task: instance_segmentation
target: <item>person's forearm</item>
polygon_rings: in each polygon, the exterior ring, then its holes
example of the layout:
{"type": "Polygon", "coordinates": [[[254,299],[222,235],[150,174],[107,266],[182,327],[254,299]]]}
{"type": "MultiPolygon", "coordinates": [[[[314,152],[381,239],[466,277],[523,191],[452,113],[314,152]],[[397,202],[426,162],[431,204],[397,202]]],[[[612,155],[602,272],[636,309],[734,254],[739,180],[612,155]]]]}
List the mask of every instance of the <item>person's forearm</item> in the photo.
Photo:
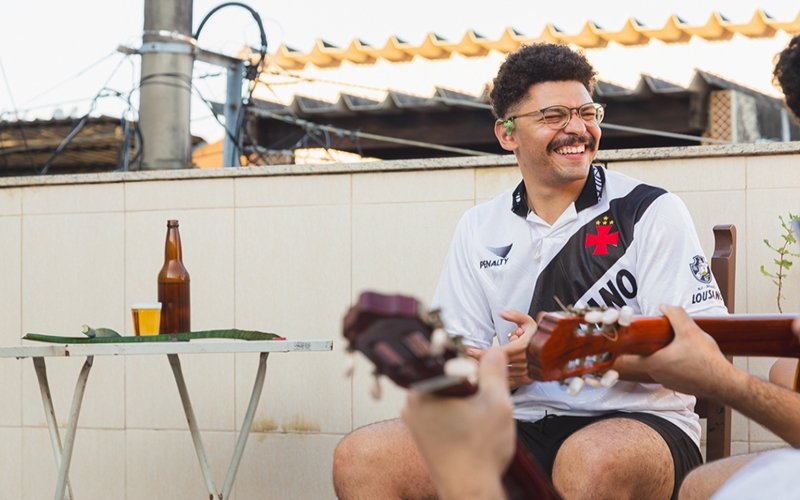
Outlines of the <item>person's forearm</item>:
{"type": "Polygon", "coordinates": [[[737,375],[729,380],[718,399],[728,405],[767,428],[794,447],[800,446],[800,394],[788,390],[766,382],[737,369],[737,375]]]}

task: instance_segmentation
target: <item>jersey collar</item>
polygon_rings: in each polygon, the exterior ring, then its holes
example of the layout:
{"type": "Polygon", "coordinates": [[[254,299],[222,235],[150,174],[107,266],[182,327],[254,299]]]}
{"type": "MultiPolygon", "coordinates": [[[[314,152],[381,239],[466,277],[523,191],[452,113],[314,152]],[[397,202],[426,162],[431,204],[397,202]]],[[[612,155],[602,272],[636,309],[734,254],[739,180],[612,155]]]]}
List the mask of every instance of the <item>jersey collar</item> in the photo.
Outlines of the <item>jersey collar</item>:
{"type": "MultiPolygon", "coordinates": [[[[589,170],[589,174],[581,192],[575,203],[576,212],[580,212],[595,205],[600,201],[605,180],[605,176],[603,168],[599,166],[591,165],[589,170]]],[[[512,194],[512,203],[511,210],[517,215],[525,219],[531,210],[527,203],[526,188],[523,180],[517,187],[512,194]]]]}

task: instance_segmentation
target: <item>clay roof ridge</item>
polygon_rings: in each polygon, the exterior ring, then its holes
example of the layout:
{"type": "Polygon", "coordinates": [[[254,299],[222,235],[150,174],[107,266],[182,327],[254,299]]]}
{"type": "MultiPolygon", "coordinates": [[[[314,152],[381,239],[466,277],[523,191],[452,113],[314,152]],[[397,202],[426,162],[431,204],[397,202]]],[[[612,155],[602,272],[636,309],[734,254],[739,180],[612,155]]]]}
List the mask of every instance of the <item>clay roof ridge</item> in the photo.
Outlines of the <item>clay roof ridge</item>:
{"type": "Polygon", "coordinates": [[[538,36],[529,37],[508,26],[498,40],[491,40],[469,29],[458,43],[447,40],[433,32],[429,32],[421,44],[413,45],[395,36],[391,36],[383,48],[375,48],[355,37],[345,50],[319,38],[310,52],[304,53],[283,44],[272,57],[272,62],[285,69],[301,69],[310,63],[318,67],[338,67],[344,60],[356,64],[373,64],[380,58],[395,62],[411,61],[415,56],[427,59],[445,59],[456,53],[468,57],[485,56],[491,50],[507,53],[517,49],[520,45],[541,42],[568,43],[585,49],[605,47],[611,42],[626,46],[644,45],[655,39],[667,44],[688,42],[693,36],[711,41],[728,40],[736,34],[752,38],[772,37],[780,30],[790,33],[800,32],[800,13],[791,21],[778,21],[761,9],[757,9],[749,22],[737,24],[732,22],[719,12],[713,12],[706,23],[701,26],[692,26],[676,15],[671,15],[662,28],[648,28],[632,17],[627,20],[622,28],[616,31],[607,31],[589,19],[578,34],[567,34],[549,22],[538,36]]]}

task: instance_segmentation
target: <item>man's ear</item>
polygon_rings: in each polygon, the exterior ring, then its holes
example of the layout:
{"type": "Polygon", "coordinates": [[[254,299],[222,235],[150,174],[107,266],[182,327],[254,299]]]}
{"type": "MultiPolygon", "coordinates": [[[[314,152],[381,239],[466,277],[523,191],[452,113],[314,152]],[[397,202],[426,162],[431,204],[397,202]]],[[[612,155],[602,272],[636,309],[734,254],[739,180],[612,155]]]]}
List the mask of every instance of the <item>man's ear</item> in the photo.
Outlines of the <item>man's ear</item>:
{"type": "Polygon", "coordinates": [[[513,151],[517,149],[518,145],[515,138],[514,129],[514,124],[513,120],[499,120],[495,121],[494,132],[502,148],[508,151],[513,151]]]}

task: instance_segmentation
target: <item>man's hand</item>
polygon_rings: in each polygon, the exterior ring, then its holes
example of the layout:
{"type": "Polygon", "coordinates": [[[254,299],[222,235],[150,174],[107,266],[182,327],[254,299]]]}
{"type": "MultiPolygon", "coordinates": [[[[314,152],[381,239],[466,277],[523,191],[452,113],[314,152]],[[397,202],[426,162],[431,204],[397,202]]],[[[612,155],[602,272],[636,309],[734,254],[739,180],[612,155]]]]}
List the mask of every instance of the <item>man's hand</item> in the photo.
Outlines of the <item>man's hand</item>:
{"type": "MultiPolygon", "coordinates": [[[[654,379],[669,388],[681,392],[714,398],[758,422],[793,446],[800,447],[800,428],[797,424],[800,420],[800,394],[785,389],[751,376],[727,361],[712,338],[700,330],[684,310],[678,307],[662,306],[661,310],[668,318],[675,333],[675,338],[669,345],[646,357],[628,355],[623,357],[631,367],[649,372],[654,379]]],[[[796,319],[791,327],[800,338],[800,319],[796,319]]]]}
{"type": "Polygon", "coordinates": [[[515,434],[511,405],[506,386],[506,356],[499,348],[484,350],[479,367],[478,393],[465,398],[445,397],[410,390],[401,415],[415,440],[442,500],[457,499],[504,498],[500,478],[510,462],[514,452],[515,434]]]}
{"type": "Polygon", "coordinates": [[[669,345],[648,356],[625,355],[621,357],[624,364],[630,368],[647,372],[657,382],[672,390],[700,396],[719,396],[726,386],[737,379],[739,371],[724,357],[713,338],[701,330],[682,308],[662,305],[660,309],[669,320],[676,336],[669,345]]]}
{"type": "MultiPolygon", "coordinates": [[[[515,311],[504,311],[499,314],[503,319],[517,324],[516,328],[509,333],[509,342],[497,348],[506,354],[508,361],[508,369],[507,376],[511,390],[523,385],[527,385],[535,382],[528,377],[526,351],[532,337],[537,330],[537,324],[531,316],[515,311]]],[[[487,351],[476,348],[468,348],[467,355],[479,361],[487,351]]]]}

